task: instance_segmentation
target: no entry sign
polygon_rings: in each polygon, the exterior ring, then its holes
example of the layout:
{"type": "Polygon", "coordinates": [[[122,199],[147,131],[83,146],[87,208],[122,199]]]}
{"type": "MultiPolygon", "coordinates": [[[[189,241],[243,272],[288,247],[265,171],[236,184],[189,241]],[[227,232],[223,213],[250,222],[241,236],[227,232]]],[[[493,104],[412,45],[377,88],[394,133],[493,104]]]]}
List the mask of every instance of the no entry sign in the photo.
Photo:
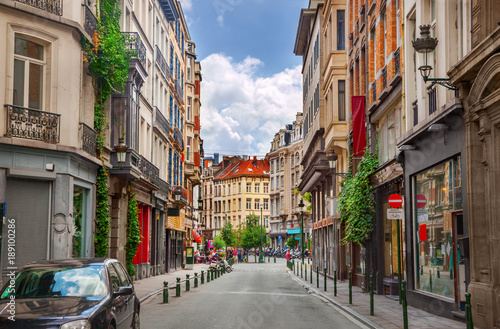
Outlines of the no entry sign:
{"type": "Polygon", "coordinates": [[[401,207],[402,203],[403,203],[403,199],[400,195],[396,194],[393,194],[389,196],[388,202],[390,207],[393,208],[397,208],[401,207]]]}
{"type": "Polygon", "coordinates": [[[424,195],[422,194],[417,194],[417,208],[424,208],[426,205],[427,201],[424,195]]]}

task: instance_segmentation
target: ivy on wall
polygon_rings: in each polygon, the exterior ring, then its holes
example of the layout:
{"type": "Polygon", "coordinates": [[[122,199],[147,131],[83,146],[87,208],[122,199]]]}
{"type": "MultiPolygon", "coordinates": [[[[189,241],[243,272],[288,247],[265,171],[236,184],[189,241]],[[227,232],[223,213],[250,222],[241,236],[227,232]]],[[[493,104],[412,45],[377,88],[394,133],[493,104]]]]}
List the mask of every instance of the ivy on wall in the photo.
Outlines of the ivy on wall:
{"type": "Polygon", "coordinates": [[[128,191],[128,199],[127,222],[127,241],[125,246],[126,256],[126,266],[128,273],[133,277],[136,273],[132,263],[134,257],[136,253],[141,239],[140,228],[138,217],[138,211],[139,213],[137,202],[135,196],[136,195],[131,186],[129,186],[128,191]]]}
{"type": "MultiPolygon", "coordinates": [[[[106,104],[112,92],[122,90],[127,80],[130,60],[133,54],[127,47],[127,38],[120,31],[119,21],[122,13],[119,8],[119,1],[113,0],[100,0],[97,5],[98,11],[98,25],[92,37],[92,44],[85,39],[81,39],[84,52],[84,62],[87,62],[92,81],[95,99],[94,108],[94,129],[97,135],[97,157],[104,161],[102,157],[105,143],[105,132],[107,128],[106,111],[106,104]]],[[[95,256],[104,257],[108,255],[108,244],[110,228],[110,218],[108,188],[107,180],[108,176],[108,171],[103,162],[102,167],[98,170],[96,186],[96,229],[94,241],[95,247],[95,256]]]]}
{"type": "MultiPolygon", "coordinates": [[[[339,195],[339,213],[341,222],[345,224],[345,236],[342,243],[352,242],[357,243],[362,246],[369,238],[373,229],[373,224],[375,213],[375,205],[372,193],[373,188],[370,181],[370,175],[378,168],[378,158],[376,154],[371,153],[365,148],[365,153],[358,166],[358,170],[355,176],[348,175],[343,183],[342,189],[339,195]]],[[[350,167],[352,164],[352,160],[350,155],[349,159],[350,167]]]]}

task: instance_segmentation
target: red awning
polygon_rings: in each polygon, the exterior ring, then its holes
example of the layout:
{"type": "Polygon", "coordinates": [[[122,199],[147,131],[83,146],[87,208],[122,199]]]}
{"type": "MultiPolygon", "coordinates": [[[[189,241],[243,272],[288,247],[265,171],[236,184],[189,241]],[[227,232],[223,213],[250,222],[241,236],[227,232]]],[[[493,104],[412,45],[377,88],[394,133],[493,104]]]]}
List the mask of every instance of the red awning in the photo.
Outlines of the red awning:
{"type": "Polygon", "coordinates": [[[202,238],[197,232],[193,230],[193,240],[198,243],[201,243],[202,242],[202,238]]]}

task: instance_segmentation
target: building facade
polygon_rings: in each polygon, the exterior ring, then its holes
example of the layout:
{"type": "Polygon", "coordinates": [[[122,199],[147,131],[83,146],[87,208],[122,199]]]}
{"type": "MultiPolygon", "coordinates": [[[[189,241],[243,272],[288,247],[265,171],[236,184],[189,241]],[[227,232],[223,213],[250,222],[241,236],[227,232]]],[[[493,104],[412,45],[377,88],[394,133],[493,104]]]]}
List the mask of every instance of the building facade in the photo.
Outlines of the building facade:
{"type": "MultiPolygon", "coordinates": [[[[96,136],[94,129],[94,97],[91,80],[87,67],[83,62],[81,39],[92,41],[93,28],[85,23],[95,19],[96,5],[84,6],[79,1],[71,2],[53,1],[53,5],[49,8],[36,2],[4,1],[0,4],[1,58],[4,64],[0,69],[0,87],[2,91],[0,101],[3,105],[3,113],[0,118],[0,202],[6,206],[6,218],[16,220],[16,253],[15,266],[19,268],[27,263],[41,259],[88,257],[94,254],[94,238],[95,188],[97,170],[102,162],[96,158],[95,148],[96,136]]],[[[2,257],[0,265],[3,278],[7,272],[7,257],[2,257]]],[[[1,254],[7,255],[7,239],[2,239],[1,254]]]]}
{"type": "Polygon", "coordinates": [[[468,218],[467,185],[466,138],[463,106],[454,87],[446,83],[436,84],[431,80],[425,83],[423,77],[426,73],[430,79],[447,78],[447,72],[463,58],[468,47],[470,14],[467,2],[417,1],[404,1],[404,65],[404,102],[406,131],[395,141],[402,153],[397,157],[404,169],[405,220],[403,224],[405,264],[404,278],[407,282],[407,304],[444,316],[451,317],[464,310],[465,296],[470,279],[470,272],[463,248],[459,248],[459,242],[468,235],[468,218]],[[425,56],[416,52],[420,40],[429,36],[438,40],[434,50],[425,56]]]}
{"type": "Polygon", "coordinates": [[[308,214],[305,210],[298,207],[301,197],[298,190],[298,187],[302,173],[302,168],[300,164],[302,156],[302,136],[303,114],[299,112],[296,115],[296,119],[292,124],[288,124],[285,128],[276,133],[272,142],[270,151],[268,154],[270,166],[270,188],[269,192],[270,202],[270,231],[271,247],[276,248],[284,248],[287,240],[290,236],[294,236],[297,245],[299,245],[301,230],[304,229],[304,246],[311,234],[311,226],[308,214]],[[304,227],[301,226],[301,213],[304,217],[304,227]]]}
{"type": "Polygon", "coordinates": [[[498,25],[500,9],[498,2],[481,0],[468,3],[458,2],[463,5],[462,10],[468,22],[472,21],[472,26],[461,26],[461,31],[466,37],[462,46],[464,56],[448,71],[451,83],[459,88],[458,93],[464,107],[465,146],[467,150],[464,161],[467,168],[466,172],[467,192],[462,191],[463,198],[467,200],[468,207],[464,207],[464,213],[468,217],[459,245],[464,247],[461,253],[464,265],[470,264],[470,274],[465,270],[465,278],[468,283],[468,291],[471,295],[473,325],[483,328],[500,328],[500,294],[499,290],[500,280],[500,267],[498,253],[500,246],[496,233],[499,229],[499,194],[500,170],[498,158],[500,141],[500,111],[498,107],[500,99],[500,90],[498,84],[498,75],[500,71],[500,58],[498,54],[500,47],[500,29],[498,25]]]}

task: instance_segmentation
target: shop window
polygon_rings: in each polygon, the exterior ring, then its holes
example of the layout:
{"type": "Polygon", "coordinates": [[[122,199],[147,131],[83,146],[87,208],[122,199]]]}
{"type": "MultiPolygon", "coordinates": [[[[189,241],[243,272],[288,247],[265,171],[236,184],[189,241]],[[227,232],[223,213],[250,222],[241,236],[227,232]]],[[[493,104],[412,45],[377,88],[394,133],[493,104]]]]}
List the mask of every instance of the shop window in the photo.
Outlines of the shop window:
{"type": "Polygon", "coordinates": [[[457,274],[456,268],[457,258],[455,246],[457,242],[453,230],[453,213],[462,210],[461,164],[460,156],[413,176],[413,183],[414,189],[412,197],[414,207],[413,221],[415,229],[415,278],[416,289],[450,298],[455,298],[455,281],[457,274]]]}
{"type": "Polygon", "coordinates": [[[73,243],[72,252],[72,258],[86,257],[89,256],[88,251],[90,244],[89,238],[90,234],[90,229],[89,225],[90,221],[89,214],[90,216],[89,201],[88,202],[89,194],[89,190],[85,188],[75,185],[73,188],[73,230],[72,245],[73,243]]]}

